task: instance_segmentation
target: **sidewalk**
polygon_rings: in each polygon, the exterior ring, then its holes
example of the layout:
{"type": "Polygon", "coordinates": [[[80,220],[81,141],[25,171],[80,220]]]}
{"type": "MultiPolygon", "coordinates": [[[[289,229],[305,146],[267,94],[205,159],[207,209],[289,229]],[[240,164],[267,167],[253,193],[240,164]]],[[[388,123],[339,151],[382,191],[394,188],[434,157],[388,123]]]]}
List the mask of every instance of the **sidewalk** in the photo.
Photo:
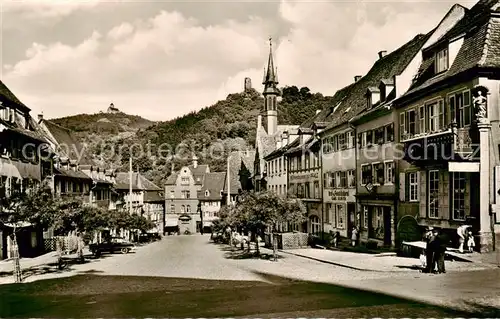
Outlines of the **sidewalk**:
{"type": "MultiPolygon", "coordinates": [[[[342,267],[363,271],[388,272],[408,272],[417,270],[421,267],[419,259],[400,257],[392,255],[378,255],[328,250],[324,249],[304,248],[305,249],[280,250],[279,252],[309,259],[342,267]]],[[[496,268],[496,265],[487,263],[454,262],[446,261],[446,267],[447,271],[463,271],[496,268]]]]}

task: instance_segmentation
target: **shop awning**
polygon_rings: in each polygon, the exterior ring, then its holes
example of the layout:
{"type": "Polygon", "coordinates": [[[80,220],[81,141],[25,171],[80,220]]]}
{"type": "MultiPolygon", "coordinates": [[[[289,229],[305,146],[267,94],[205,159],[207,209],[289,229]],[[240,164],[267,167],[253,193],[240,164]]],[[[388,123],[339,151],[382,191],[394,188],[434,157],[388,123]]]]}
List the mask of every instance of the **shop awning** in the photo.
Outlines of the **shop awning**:
{"type": "Polygon", "coordinates": [[[480,170],[480,163],[476,162],[448,162],[449,166],[449,172],[479,172],[480,170]]]}

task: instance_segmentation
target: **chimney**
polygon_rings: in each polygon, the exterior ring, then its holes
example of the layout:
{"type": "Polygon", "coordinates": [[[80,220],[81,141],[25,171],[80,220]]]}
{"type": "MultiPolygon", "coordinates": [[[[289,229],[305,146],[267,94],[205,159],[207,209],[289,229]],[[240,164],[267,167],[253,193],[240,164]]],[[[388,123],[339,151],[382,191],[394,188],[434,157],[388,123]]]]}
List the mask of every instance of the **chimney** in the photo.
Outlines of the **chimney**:
{"type": "Polygon", "coordinates": [[[195,154],[194,156],[193,154],[193,167],[196,168],[197,168],[198,164],[198,159],[195,154]]]}
{"type": "Polygon", "coordinates": [[[321,112],[321,109],[317,109],[315,114],[317,115],[318,114],[321,112]]]}
{"type": "Polygon", "coordinates": [[[175,165],[173,161],[172,160],[171,167],[171,174],[173,174],[175,170],[175,165]]]}
{"type": "Polygon", "coordinates": [[[289,141],[289,137],[287,132],[284,132],[282,135],[282,145],[284,146],[288,145],[289,141]]]}
{"type": "Polygon", "coordinates": [[[257,124],[257,130],[259,130],[262,126],[262,115],[258,115],[257,124]]]}
{"type": "Polygon", "coordinates": [[[38,122],[42,121],[43,119],[43,114],[38,114],[38,122]]]}
{"type": "Polygon", "coordinates": [[[379,58],[380,59],[386,56],[387,52],[388,51],[382,50],[384,51],[380,51],[378,52],[379,58]]]}
{"type": "Polygon", "coordinates": [[[357,75],[354,77],[354,81],[356,82],[358,81],[363,77],[361,75],[357,75]]]}

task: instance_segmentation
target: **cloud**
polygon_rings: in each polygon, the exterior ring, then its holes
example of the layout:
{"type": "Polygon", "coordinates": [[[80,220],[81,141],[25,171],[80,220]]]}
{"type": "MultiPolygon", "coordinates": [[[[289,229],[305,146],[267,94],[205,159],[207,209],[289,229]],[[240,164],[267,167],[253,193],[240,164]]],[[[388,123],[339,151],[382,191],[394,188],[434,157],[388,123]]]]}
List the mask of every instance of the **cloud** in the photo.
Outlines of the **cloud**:
{"type": "Polygon", "coordinates": [[[10,14],[15,13],[19,14],[26,19],[38,19],[55,18],[68,15],[77,10],[93,8],[99,4],[100,0],[78,0],[74,1],[70,0],[23,0],[21,1],[11,0],[2,2],[2,8],[4,13],[10,14]]]}
{"type": "MultiPolygon", "coordinates": [[[[331,96],[338,89],[352,82],[355,75],[364,75],[377,58],[377,52],[381,50],[391,51],[402,45],[419,33],[426,33],[435,26],[451,6],[440,2],[386,2],[293,2],[283,1],[279,4],[278,16],[271,19],[256,15],[243,20],[235,20],[230,17],[221,17],[219,22],[206,25],[195,17],[172,10],[162,10],[149,18],[118,22],[107,29],[96,23],[94,31],[78,43],[69,44],[62,41],[44,44],[33,42],[17,62],[3,67],[3,79],[23,101],[37,112],[43,109],[46,116],[64,116],[81,112],[95,112],[106,109],[110,102],[127,113],[138,114],[157,120],[165,120],[210,105],[232,93],[242,91],[244,77],[250,77],[255,88],[260,91],[263,70],[268,54],[267,38],[277,26],[286,30],[275,41],[275,60],[281,85],[307,86],[311,89],[331,96]]],[[[50,7],[45,2],[46,14],[69,14],[69,8],[50,7]]],[[[85,6],[74,5],[71,10],[94,7],[99,2],[93,1],[85,6]]]]}

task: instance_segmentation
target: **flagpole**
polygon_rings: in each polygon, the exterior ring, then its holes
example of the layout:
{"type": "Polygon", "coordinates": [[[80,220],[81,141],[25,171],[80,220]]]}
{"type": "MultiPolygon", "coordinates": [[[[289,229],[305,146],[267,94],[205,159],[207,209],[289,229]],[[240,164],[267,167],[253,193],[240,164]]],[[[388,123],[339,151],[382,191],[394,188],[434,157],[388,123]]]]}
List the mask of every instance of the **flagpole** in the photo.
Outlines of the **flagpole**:
{"type": "Polygon", "coordinates": [[[226,203],[229,208],[230,202],[230,164],[229,166],[230,155],[228,155],[227,160],[227,196],[226,203]]]}
{"type": "Polygon", "coordinates": [[[132,215],[132,181],[133,177],[132,162],[132,157],[130,157],[129,160],[129,214],[132,215]]]}

